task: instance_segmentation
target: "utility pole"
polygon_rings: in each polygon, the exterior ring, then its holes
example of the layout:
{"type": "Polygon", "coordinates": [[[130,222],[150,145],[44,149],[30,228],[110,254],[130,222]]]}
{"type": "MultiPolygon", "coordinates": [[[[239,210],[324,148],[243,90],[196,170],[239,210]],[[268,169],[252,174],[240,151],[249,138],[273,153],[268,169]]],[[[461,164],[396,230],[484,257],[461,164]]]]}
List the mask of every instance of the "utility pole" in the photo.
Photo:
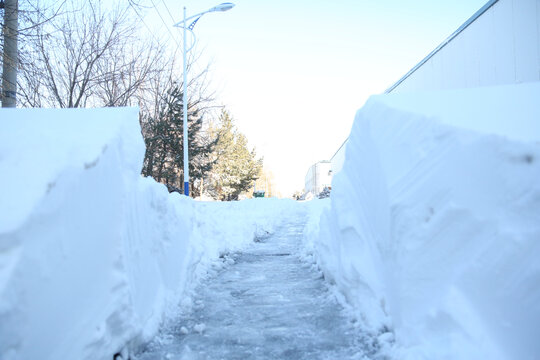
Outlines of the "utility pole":
{"type": "Polygon", "coordinates": [[[3,29],[4,37],[2,87],[2,107],[16,107],[17,79],[18,49],[17,43],[18,29],[18,0],[8,0],[2,1],[0,0],[0,5],[3,5],[4,9],[4,24],[3,29]]]}

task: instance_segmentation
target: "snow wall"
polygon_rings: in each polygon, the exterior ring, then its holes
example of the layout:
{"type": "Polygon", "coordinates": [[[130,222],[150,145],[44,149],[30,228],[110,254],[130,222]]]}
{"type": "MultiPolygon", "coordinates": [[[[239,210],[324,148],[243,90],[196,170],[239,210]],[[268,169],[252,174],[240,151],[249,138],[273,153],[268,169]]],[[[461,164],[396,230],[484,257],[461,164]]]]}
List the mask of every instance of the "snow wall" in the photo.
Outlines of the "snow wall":
{"type": "Polygon", "coordinates": [[[312,251],[327,279],[334,283],[347,302],[373,331],[380,334],[381,344],[393,359],[538,359],[540,350],[540,179],[540,83],[498,87],[448,91],[420,94],[398,94],[373,96],[357,114],[347,146],[343,170],[334,177],[330,202],[312,206],[312,217],[305,231],[308,251],[312,251]]]}
{"type": "Polygon", "coordinates": [[[138,110],[133,108],[109,108],[91,110],[1,109],[0,117],[0,359],[111,359],[116,352],[129,352],[154,335],[167,314],[177,311],[179,303],[189,304],[190,292],[210,264],[222,254],[252,242],[255,236],[270,232],[294,203],[264,199],[231,203],[203,204],[176,194],[169,194],[164,186],[140,175],[145,149],[138,120],[138,110]]]}

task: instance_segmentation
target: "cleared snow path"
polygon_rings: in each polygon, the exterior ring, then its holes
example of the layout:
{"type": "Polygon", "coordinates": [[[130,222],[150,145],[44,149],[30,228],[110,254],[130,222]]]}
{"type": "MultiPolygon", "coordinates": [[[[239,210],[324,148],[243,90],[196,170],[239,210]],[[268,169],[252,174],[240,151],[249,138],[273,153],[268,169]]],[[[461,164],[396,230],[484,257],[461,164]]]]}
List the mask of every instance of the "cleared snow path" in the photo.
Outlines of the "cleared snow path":
{"type": "Polygon", "coordinates": [[[242,253],[232,254],[225,258],[226,266],[197,289],[193,310],[177,319],[137,357],[138,360],[161,359],[311,359],[368,359],[376,350],[367,336],[343,314],[343,309],[336,301],[319,272],[300,258],[299,251],[304,223],[301,219],[294,219],[280,228],[276,233],[255,243],[242,253]]]}

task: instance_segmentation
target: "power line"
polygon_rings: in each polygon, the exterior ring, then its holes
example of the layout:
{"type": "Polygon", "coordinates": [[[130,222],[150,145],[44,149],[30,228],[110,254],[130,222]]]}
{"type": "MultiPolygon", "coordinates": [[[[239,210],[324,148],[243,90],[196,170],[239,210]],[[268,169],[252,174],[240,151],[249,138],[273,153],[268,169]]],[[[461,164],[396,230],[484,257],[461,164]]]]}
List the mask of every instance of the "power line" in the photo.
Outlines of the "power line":
{"type": "MultiPolygon", "coordinates": [[[[162,22],[165,26],[167,30],[175,42],[176,44],[177,42],[178,47],[180,46],[176,40],[175,36],[173,34],[170,29],[170,25],[167,25],[159,10],[156,5],[155,6],[154,0],[150,0],[153,6],[156,11],[162,22]]],[[[169,13],[170,15],[170,12],[169,13]]]]}
{"type": "MultiPolygon", "coordinates": [[[[140,19],[143,24],[148,30],[150,34],[158,44],[160,41],[144,20],[144,19],[135,6],[134,7],[131,1],[129,1],[129,5],[132,7],[136,14],[140,19]]],[[[177,50],[180,46],[180,45],[176,39],[167,27],[168,30],[172,37],[172,39],[175,43],[177,46],[177,50]]],[[[163,22],[163,20],[160,15],[159,15],[162,20],[163,22]]],[[[153,0],[152,3],[153,5],[153,0]]]]}
{"type": "Polygon", "coordinates": [[[141,21],[144,25],[149,31],[149,32],[154,39],[155,40],[158,42],[159,42],[159,38],[158,40],[152,31],[148,26],[144,20],[143,18],[138,11],[133,5],[131,1],[129,1],[129,4],[132,8],[136,14],[140,19],[141,21]]]}
{"type": "Polygon", "coordinates": [[[162,2],[166,9],[173,23],[175,23],[175,20],[171,12],[166,4],[165,0],[162,0],[162,2]]]}

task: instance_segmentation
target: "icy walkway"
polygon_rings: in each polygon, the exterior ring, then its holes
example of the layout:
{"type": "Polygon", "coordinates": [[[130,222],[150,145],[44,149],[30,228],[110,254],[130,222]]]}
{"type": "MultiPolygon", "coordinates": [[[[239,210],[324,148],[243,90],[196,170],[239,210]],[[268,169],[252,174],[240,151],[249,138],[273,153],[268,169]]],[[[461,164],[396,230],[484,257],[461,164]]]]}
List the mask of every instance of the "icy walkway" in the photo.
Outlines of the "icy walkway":
{"type": "Polygon", "coordinates": [[[320,273],[301,260],[298,253],[302,234],[303,224],[301,220],[294,220],[284,225],[275,234],[254,244],[244,252],[230,255],[229,264],[214,277],[210,278],[198,288],[193,312],[174,322],[173,326],[147,347],[145,353],[139,355],[137,360],[164,359],[243,359],[364,359],[375,350],[367,344],[366,337],[344,316],[342,309],[328,289],[320,273]]]}

